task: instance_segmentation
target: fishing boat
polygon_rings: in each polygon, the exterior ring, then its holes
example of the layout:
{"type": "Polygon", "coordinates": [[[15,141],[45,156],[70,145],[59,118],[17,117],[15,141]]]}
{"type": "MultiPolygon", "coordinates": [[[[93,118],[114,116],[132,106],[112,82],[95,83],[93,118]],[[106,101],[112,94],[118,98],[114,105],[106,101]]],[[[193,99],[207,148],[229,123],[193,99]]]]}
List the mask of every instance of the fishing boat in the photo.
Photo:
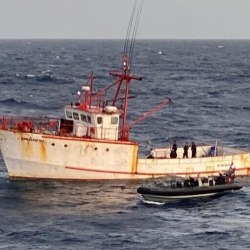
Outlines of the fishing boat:
{"type": "Polygon", "coordinates": [[[148,201],[160,202],[164,202],[176,200],[199,198],[214,196],[219,194],[221,195],[225,194],[229,192],[238,190],[243,187],[239,184],[234,182],[234,176],[232,176],[233,172],[229,173],[231,174],[225,175],[221,174],[216,177],[212,176],[207,178],[189,178],[182,181],[179,180],[170,182],[170,185],[164,185],[163,183],[156,185],[152,187],[148,186],[149,187],[139,187],[137,190],[138,193],[141,194],[144,199],[148,201]]]}
{"type": "Polygon", "coordinates": [[[45,113],[43,117],[32,117],[13,115],[0,115],[0,149],[10,178],[77,180],[131,179],[156,178],[162,176],[174,175],[186,177],[193,176],[204,176],[228,169],[232,162],[237,167],[236,175],[243,176],[250,176],[250,154],[245,151],[217,145],[197,145],[196,158],[182,158],[182,148],[176,150],[177,157],[172,159],[170,148],[155,148],[155,158],[139,157],[139,142],[130,139],[130,132],[133,127],[155,112],[172,103],[169,97],[132,122],[128,122],[128,105],[130,97],[130,89],[134,81],[141,81],[142,77],[131,73],[131,66],[136,30],[138,26],[138,18],[142,8],[142,0],[139,4],[135,4],[129,23],[130,23],[122,57],[122,68],[118,71],[111,71],[109,75],[115,79],[109,85],[98,91],[94,91],[94,75],[91,71],[88,81],[77,94],[76,102],[65,105],[64,110],[64,118],[50,118],[45,113]],[[210,154],[212,146],[216,153],[210,154]],[[130,28],[134,22],[134,29],[130,28]],[[132,39],[128,34],[132,33],[132,39]]]}

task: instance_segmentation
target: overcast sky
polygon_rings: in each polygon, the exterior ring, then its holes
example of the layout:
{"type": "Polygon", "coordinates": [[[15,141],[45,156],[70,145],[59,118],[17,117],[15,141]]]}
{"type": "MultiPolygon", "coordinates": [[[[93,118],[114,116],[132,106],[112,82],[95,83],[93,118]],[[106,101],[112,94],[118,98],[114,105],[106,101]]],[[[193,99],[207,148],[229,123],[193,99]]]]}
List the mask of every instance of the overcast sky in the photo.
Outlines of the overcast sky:
{"type": "MultiPolygon", "coordinates": [[[[128,22],[133,5],[134,0],[0,0],[0,38],[124,38],[126,34],[128,22]]],[[[189,39],[250,39],[250,0],[145,0],[138,30],[137,38],[189,39]]]]}

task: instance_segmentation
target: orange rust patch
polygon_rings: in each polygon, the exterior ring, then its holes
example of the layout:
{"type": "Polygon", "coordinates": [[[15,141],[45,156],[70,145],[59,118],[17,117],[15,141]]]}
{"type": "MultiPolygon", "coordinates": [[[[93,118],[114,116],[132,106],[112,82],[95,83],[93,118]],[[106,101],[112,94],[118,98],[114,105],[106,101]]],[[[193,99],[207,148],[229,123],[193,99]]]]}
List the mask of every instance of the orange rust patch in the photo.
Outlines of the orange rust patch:
{"type": "Polygon", "coordinates": [[[22,149],[22,154],[25,159],[27,159],[31,158],[33,146],[32,147],[32,142],[28,141],[21,141],[22,149]]]}
{"type": "Polygon", "coordinates": [[[138,156],[137,158],[138,154],[138,149],[137,145],[133,146],[132,147],[132,161],[131,172],[133,173],[137,173],[138,161],[138,156]]]}
{"type": "Polygon", "coordinates": [[[46,161],[47,159],[47,150],[46,145],[42,142],[40,142],[40,154],[41,160],[46,161]]]}

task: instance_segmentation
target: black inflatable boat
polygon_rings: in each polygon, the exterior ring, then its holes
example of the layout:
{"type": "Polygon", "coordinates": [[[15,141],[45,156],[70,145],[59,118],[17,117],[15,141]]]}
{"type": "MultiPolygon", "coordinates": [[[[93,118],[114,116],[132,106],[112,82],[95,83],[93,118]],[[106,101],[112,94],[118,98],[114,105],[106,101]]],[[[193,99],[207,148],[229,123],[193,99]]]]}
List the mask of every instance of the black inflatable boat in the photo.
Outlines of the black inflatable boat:
{"type": "Polygon", "coordinates": [[[143,196],[146,200],[160,202],[165,202],[170,200],[179,199],[185,199],[205,197],[212,196],[217,194],[224,193],[229,191],[238,190],[242,188],[242,186],[232,181],[228,183],[225,176],[220,176],[216,178],[202,178],[204,179],[198,178],[197,179],[191,178],[187,179],[183,181],[177,181],[173,182],[168,186],[163,185],[151,187],[138,187],[137,192],[143,196]]]}

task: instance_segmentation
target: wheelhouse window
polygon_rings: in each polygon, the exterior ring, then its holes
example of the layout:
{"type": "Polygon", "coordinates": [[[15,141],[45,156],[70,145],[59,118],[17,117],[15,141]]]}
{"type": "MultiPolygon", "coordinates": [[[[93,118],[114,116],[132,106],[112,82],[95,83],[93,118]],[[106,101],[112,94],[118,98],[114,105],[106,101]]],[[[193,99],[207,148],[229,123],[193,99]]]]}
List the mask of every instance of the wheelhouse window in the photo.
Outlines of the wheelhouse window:
{"type": "Polygon", "coordinates": [[[85,122],[87,122],[87,116],[85,114],[81,114],[81,120],[85,122]]]}
{"type": "Polygon", "coordinates": [[[118,123],[118,117],[111,117],[111,124],[113,124],[113,125],[118,123]]]}
{"type": "Polygon", "coordinates": [[[87,122],[90,123],[91,123],[91,118],[88,114],[87,118],[87,122]]]}
{"type": "Polygon", "coordinates": [[[66,116],[68,119],[72,119],[72,112],[68,110],[66,110],[66,116]]]}
{"type": "Polygon", "coordinates": [[[73,112],[73,116],[74,120],[79,120],[79,114],[75,112],[73,112]]]}
{"type": "Polygon", "coordinates": [[[97,124],[102,124],[102,117],[97,117],[97,124]]]}

